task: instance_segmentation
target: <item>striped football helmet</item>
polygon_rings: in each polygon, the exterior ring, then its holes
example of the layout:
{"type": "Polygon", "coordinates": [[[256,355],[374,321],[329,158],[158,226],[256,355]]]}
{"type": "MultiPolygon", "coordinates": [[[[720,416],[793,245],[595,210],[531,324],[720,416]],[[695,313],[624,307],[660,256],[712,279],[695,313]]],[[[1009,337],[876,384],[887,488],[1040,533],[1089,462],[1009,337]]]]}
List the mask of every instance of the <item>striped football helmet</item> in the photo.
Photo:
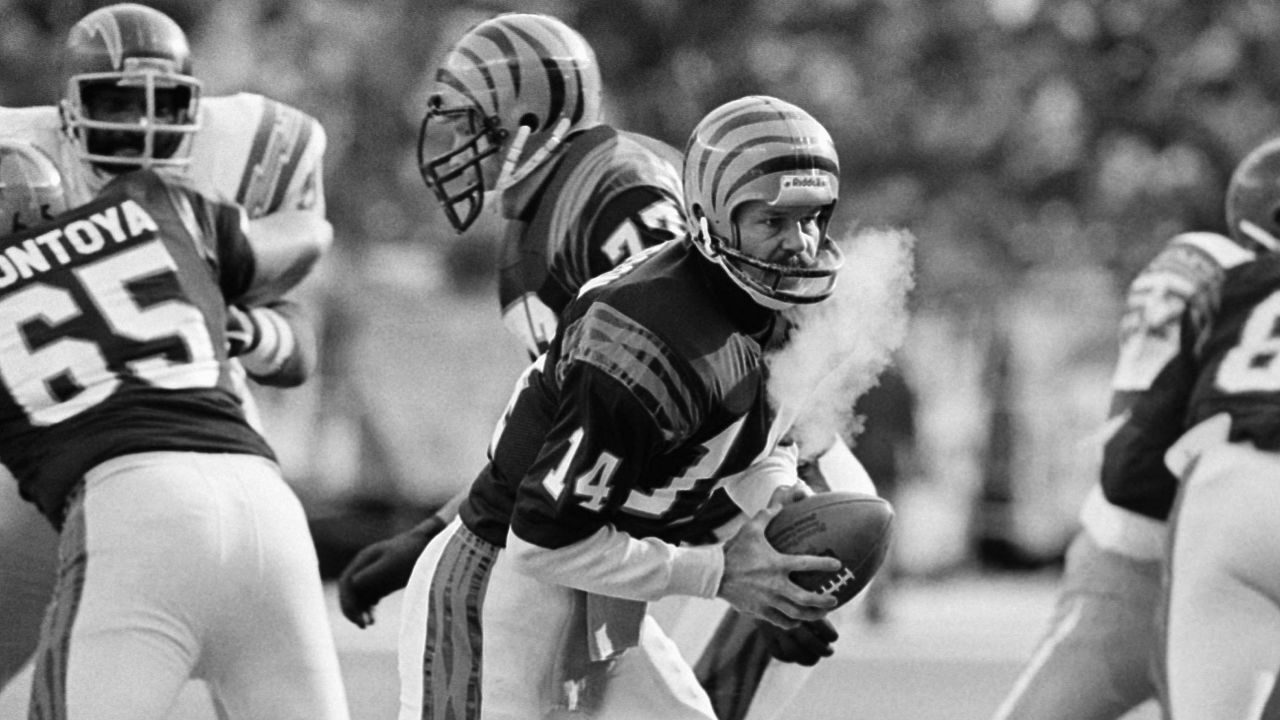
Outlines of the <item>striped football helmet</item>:
{"type": "Polygon", "coordinates": [[[191,137],[198,129],[198,106],[202,84],[190,75],[191,63],[187,39],[181,28],[164,13],[135,3],[111,4],[88,14],[71,28],[64,49],[64,71],[67,76],[66,93],[61,103],[66,129],[81,159],[106,172],[117,173],[142,167],[187,165],[191,137]]]}
{"type": "Polygon", "coordinates": [[[1239,163],[1230,180],[1226,196],[1226,213],[1230,236],[1238,243],[1248,248],[1259,248],[1265,251],[1280,251],[1280,136],[1269,140],[1255,148],[1239,163]]]}
{"type": "Polygon", "coordinates": [[[48,219],[67,210],[61,174],[52,159],[37,147],[27,142],[14,139],[0,139],[0,211],[4,215],[0,220],[0,235],[19,231],[48,219]]]}
{"type": "Polygon", "coordinates": [[[826,129],[804,110],[770,96],[749,96],[724,104],[709,113],[696,127],[688,140],[684,160],[684,197],[695,244],[708,258],[721,265],[731,278],[761,304],[775,309],[821,301],[831,294],[844,256],[826,232],[839,190],[839,163],[834,144],[826,129]],[[816,262],[810,268],[776,264],[742,252],[734,211],[743,203],[755,200],[778,206],[824,205],[818,219],[820,238],[816,262]]]}
{"type": "Polygon", "coordinates": [[[436,91],[428,100],[428,109],[422,122],[418,146],[418,162],[423,179],[441,203],[451,224],[460,232],[472,225],[482,209],[485,190],[500,192],[514,185],[550,159],[566,135],[599,123],[602,85],[595,54],[582,36],[559,20],[543,14],[502,14],[472,28],[451,48],[436,75],[436,91]],[[428,157],[428,126],[434,123],[452,126],[455,140],[450,150],[428,157]],[[503,162],[493,186],[486,188],[481,162],[496,153],[503,162]]]}

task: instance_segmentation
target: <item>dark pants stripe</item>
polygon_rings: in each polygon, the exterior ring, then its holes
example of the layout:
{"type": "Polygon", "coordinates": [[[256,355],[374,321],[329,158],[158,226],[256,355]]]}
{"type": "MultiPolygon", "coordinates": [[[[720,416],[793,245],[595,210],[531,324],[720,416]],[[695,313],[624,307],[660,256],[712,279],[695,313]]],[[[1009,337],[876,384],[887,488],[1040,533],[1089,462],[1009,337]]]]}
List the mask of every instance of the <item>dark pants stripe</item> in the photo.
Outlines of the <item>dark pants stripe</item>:
{"type": "Polygon", "coordinates": [[[480,718],[483,644],[481,614],[489,576],[499,549],[476,536],[463,525],[447,543],[432,579],[423,666],[423,720],[476,720],[480,718]]]}
{"type": "Polygon", "coordinates": [[[756,622],[735,610],[730,610],[721,621],[694,669],[697,679],[709,696],[717,718],[721,720],[742,720],[747,714],[765,669],[771,658],[763,639],[756,629],[756,622]]]}
{"type": "Polygon", "coordinates": [[[43,622],[40,645],[37,651],[29,711],[29,720],[64,720],[68,717],[66,690],[71,631],[82,598],[87,566],[85,515],[80,493],[76,493],[69,501],[71,508],[61,532],[59,547],[58,576],[54,591],[54,598],[47,611],[43,622]]]}

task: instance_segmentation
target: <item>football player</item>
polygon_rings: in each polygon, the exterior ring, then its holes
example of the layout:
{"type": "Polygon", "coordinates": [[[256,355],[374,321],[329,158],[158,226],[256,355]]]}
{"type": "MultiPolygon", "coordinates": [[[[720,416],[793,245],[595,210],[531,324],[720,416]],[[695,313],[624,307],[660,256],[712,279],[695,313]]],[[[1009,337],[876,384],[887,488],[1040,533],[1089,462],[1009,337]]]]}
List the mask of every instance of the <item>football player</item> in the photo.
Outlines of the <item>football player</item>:
{"type": "MultiPolygon", "coordinates": [[[[485,209],[501,214],[504,224],[499,266],[499,296],[504,324],[524,345],[532,359],[545,351],[566,305],[586,281],[643,249],[684,234],[684,220],[680,208],[679,152],[660,141],[603,123],[601,108],[602,83],[595,53],[579,33],[551,15],[513,13],[500,15],[472,27],[453,45],[436,71],[436,86],[422,123],[417,153],[423,179],[457,232],[469,231],[485,209]]],[[[426,543],[455,516],[465,490],[412,531],[364,548],[344,570],[339,579],[340,604],[346,617],[363,628],[373,622],[373,608],[384,596],[403,588],[426,543]]]]}
{"type": "MultiPolygon", "coordinates": [[[[187,680],[205,679],[220,717],[348,718],[340,668],[328,623],[315,551],[301,505],[281,475],[271,448],[247,418],[228,352],[227,305],[257,303],[291,289],[322,252],[299,242],[287,255],[252,231],[240,206],[211,200],[149,169],[118,174],[90,201],[0,240],[0,407],[0,459],[16,478],[21,492],[59,532],[58,580],[41,632],[30,709],[31,718],[163,718],[187,680]]],[[[7,213],[31,194],[7,191],[18,186],[56,187],[58,170],[46,154],[28,143],[6,140],[0,146],[1,206],[7,213]]]]}
{"type": "MultiPolygon", "coordinates": [[[[499,300],[505,325],[521,340],[533,358],[545,350],[564,307],[588,279],[608,270],[636,252],[684,233],[677,152],[664,143],[602,123],[600,104],[601,83],[595,54],[581,35],[554,17],[532,14],[504,14],[474,26],[449,51],[437,72],[437,92],[431,96],[419,139],[418,160],[424,179],[455,229],[466,232],[486,209],[500,213],[505,226],[499,265],[499,300]]],[[[787,632],[730,613],[723,603],[687,608],[681,622],[690,625],[725,623],[716,636],[725,640],[710,647],[692,640],[684,648],[699,659],[698,670],[724,720],[742,719],[763,680],[771,705],[755,717],[770,718],[798,690],[807,668],[831,653],[836,630],[825,622],[787,632]],[[768,662],[772,657],[798,664],[782,668],[768,662]]],[[[346,617],[363,628],[373,622],[373,608],[384,596],[403,588],[422,549],[455,516],[464,491],[411,531],[364,548],[345,568],[339,579],[340,604],[346,617]]],[[[844,443],[834,443],[829,452],[815,448],[828,480],[838,488],[874,492],[873,486],[844,443]]],[[[730,500],[720,497],[710,511],[729,524],[720,531],[723,540],[745,520],[730,500]]],[[[806,464],[807,477],[819,476],[818,461],[806,464]]]]}
{"type": "Polygon", "coordinates": [[[1166,455],[1167,465],[1181,484],[1172,514],[1166,589],[1166,705],[1172,718],[1254,718],[1275,716],[1273,695],[1280,661],[1280,581],[1275,570],[1280,559],[1280,364],[1276,352],[1280,336],[1280,154],[1279,137],[1250,152],[1235,172],[1228,195],[1228,220],[1236,245],[1215,236],[1206,245],[1221,269],[1200,301],[1188,307],[1181,319],[1186,344],[1169,369],[1185,382],[1183,424],[1187,429],[1166,455]]]}
{"type": "MultiPolygon", "coordinates": [[[[234,200],[246,208],[256,236],[273,238],[263,252],[289,254],[299,246],[327,247],[333,233],[324,215],[321,163],[326,138],[320,123],[295,109],[252,93],[206,98],[192,73],[189,47],[183,30],[163,13],[137,4],[114,4],[89,13],[70,30],[65,47],[66,86],[59,106],[0,108],[0,136],[29,141],[49,155],[61,171],[66,199],[72,205],[86,202],[117,174],[148,166],[212,196],[234,200]]],[[[26,503],[0,502],[0,543],[11,550],[0,556],[0,687],[10,679],[30,655],[54,578],[55,536],[26,503]]],[[[233,350],[240,355],[233,367],[241,384],[245,370],[257,383],[294,386],[309,372],[315,344],[306,316],[295,304],[275,299],[264,306],[231,308],[229,318],[233,350]]],[[[0,219],[2,234],[15,229],[12,217],[0,219]]],[[[246,394],[247,407],[253,416],[252,398],[246,394]]]]}
{"type": "Polygon", "coordinates": [[[782,505],[811,492],[798,476],[795,446],[779,441],[786,429],[769,404],[764,377],[764,353],[786,306],[825,299],[832,291],[842,255],[826,233],[838,191],[838,159],[829,134],[806,111],[774,98],[753,95],[716,108],[693,130],[684,159],[684,196],[691,230],[684,238],[656,246],[589,282],[567,307],[549,348],[523,375],[490,450],[491,460],[473,483],[456,520],[434,538],[419,560],[406,589],[401,629],[401,718],[520,718],[579,712],[595,717],[715,718],[714,710],[688,664],[646,611],[647,602],[674,595],[721,597],[751,616],[788,628],[823,619],[835,601],[790,583],[790,571],[835,569],[835,559],[779,554],[763,537],[764,526],[782,505]],[[688,547],[681,541],[716,529],[700,511],[721,485],[750,519],[724,543],[688,547]]]}
{"type": "MultiPolygon", "coordinates": [[[[437,88],[423,122],[417,156],[424,179],[457,231],[468,230],[486,209],[501,213],[505,226],[499,265],[499,299],[504,322],[534,357],[545,350],[565,306],[586,281],[642,249],[683,234],[677,152],[661,142],[602,123],[600,108],[601,81],[594,53],[582,36],[554,17],[531,14],[505,14],[474,26],[451,48],[437,72],[437,88]]],[[[698,660],[698,670],[723,720],[743,719],[760,686],[766,688],[752,718],[770,718],[785,707],[814,663],[831,653],[837,631],[826,622],[786,631],[736,615],[723,603],[686,606],[679,623],[691,627],[722,624],[712,645],[697,640],[701,632],[690,632],[684,649],[698,660]]],[[[384,596],[403,588],[422,549],[455,516],[464,491],[411,531],[364,548],[345,568],[339,579],[340,604],[346,617],[363,628],[373,622],[373,608],[384,596]]],[[[832,438],[832,446],[806,451],[805,476],[823,487],[874,492],[874,486],[844,443],[832,438]]],[[[720,496],[708,511],[725,523],[718,538],[728,538],[745,519],[731,501],[720,496]]]]}
{"type": "MultiPolygon", "coordinates": [[[[1274,240],[1280,196],[1280,144],[1273,141],[1254,151],[1239,165],[1229,184],[1226,201],[1230,238],[1205,231],[1176,235],[1131,283],[1121,330],[1121,347],[1112,383],[1113,401],[1106,432],[1100,480],[1081,509],[1081,528],[1068,549],[1062,584],[1049,630],[994,717],[1039,720],[1116,720],[1141,703],[1161,696],[1165,678],[1161,663],[1161,602],[1169,519],[1180,484],[1165,462],[1166,454],[1203,408],[1192,396],[1206,394],[1207,372],[1237,338],[1230,334],[1257,300],[1257,283],[1247,277],[1274,264],[1267,254],[1280,247],[1274,240]],[[1228,307],[1225,300],[1239,292],[1252,299],[1228,307]],[[1211,327],[1221,328],[1218,335],[1207,335],[1211,327]]],[[[1234,401],[1224,392],[1221,408],[1231,411],[1234,401]]],[[[1268,708],[1265,717],[1280,717],[1280,709],[1268,708]]]]}

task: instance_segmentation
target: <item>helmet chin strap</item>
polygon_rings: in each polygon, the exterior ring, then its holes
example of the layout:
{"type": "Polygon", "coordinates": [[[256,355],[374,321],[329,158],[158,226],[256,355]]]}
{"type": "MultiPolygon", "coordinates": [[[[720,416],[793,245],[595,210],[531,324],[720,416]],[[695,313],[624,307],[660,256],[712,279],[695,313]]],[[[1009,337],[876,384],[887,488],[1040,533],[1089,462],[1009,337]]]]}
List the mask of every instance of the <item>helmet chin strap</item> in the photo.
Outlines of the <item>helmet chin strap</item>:
{"type": "Polygon", "coordinates": [[[712,246],[716,241],[709,229],[708,221],[705,215],[698,218],[698,222],[700,235],[705,239],[705,243],[695,243],[703,253],[712,261],[719,265],[732,282],[748,294],[758,305],[774,311],[781,311],[793,307],[794,303],[771,297],[758,291],[740,277],[729,265],[730,261],[724,254],[716,251],[712,246]]]}
{"type": "Polygon", "coordinates": [[[1239,225],[1240,231],[1272,253],[1280,249],[1280,240],[1264,229],[1251,221],[1245,220],[1240,220],[1239,225]]]}
{"type": "Polygon", "coordinates": [[[522,180],[549,157],[561,144],[571,124],[569,118],[562,118],[554,127],[545,143],[539,148],[518,168],[516,166],[525,144],[533,130],[527,125],[520,126],[504,159],[503,164],[494,188],[495,192],[503,192],[522,180]]]}

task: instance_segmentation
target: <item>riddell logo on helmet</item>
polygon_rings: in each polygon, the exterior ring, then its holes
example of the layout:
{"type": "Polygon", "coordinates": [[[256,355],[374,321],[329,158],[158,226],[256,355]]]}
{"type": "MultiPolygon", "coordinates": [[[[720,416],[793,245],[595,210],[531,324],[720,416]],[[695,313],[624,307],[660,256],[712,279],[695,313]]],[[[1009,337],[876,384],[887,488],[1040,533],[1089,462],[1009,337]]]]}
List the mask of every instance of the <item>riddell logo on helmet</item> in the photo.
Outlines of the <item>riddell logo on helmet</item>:
{"type": "Polygon", "coordinates": [[[830,189],[830,178],[824,175],[785,175],[781,180],[781,190],[794,189],[830,189]]]}

